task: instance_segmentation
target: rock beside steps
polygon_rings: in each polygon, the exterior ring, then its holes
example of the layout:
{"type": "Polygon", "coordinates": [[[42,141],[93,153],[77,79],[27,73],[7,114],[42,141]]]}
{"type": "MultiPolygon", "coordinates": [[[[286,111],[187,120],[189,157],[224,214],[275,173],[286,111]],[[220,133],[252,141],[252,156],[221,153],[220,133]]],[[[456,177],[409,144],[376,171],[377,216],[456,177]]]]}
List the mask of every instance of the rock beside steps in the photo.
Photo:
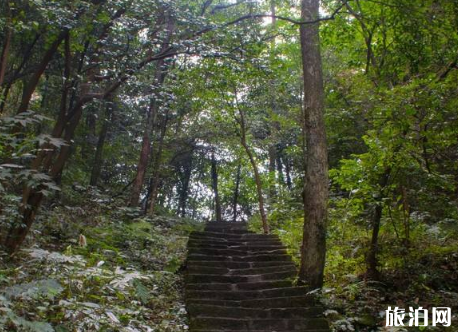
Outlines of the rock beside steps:
{"type": "Polygon", "coordinates": [[[292,285],[297,272],[291,258],[277,236],[271,235],[261,235],[248,231],[245,223],[210,222],[203,231],[191,233],[188,245],[187,269],[185,278],[187,310],[190,316],[190,332],[228,332],[243,331],[266,332],[326,332],[330,331],[327,321],[322,316],[323,308],[316,304],[312,297],[306,294],[305,288],[292,285]]]}

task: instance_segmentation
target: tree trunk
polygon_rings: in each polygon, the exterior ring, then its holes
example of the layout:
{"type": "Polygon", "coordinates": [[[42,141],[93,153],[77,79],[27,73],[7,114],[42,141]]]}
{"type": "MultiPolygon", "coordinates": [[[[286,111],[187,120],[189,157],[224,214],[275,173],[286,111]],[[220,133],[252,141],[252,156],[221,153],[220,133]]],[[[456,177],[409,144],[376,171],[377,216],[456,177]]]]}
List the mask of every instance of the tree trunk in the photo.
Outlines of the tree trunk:
{"type": "MultiPolygon", "coordinates": [[[[156,116],[157,108],[157,102],[152,99],[147,114],[147,119],[146,124],[143,135],[139,161],[137,165],[137,171],[133,185],[129,204],[134,207],[138,205],[139,199],[144,181],[151,148],[151,136],[152,134],[154,121],[156,116]]],[[[159,62],[158,64],[157,71],[160,71],[159,62]]]]}
{"type": "Polygon", "coordinates": [[[189,186],[190,180],[192,173],[192,162],[193,164],[192,157],[193,152],[192,150],[189,159],[190,157],[188,164],[183,167],[184,168],[183,172],[183,176],[181,180],[181,189],[179,193],[179,214],[183,219],[186,215],[186,208],[188,196],[189,186]]]}
{"type": "Polygon", "coordinates": [[[271,144],[268,149],[269,161],[269,168],[268,166],[269,174],[269,204],[271,207],[275,200],[276,194],[276,167],[277,153],[277,149],[275,144],[271,144]]]}
{"type": "Polygon", "coordinates": [[[291,170],[291,163],[289,159],[290,158],[285,158],[285,164],[286,182],[287,186],[290,191],[292,188],[291,170]]]}
{"type": "Polygon", "coordinates": [[[37,67],[37,69],[24,87],[20,105],[17,111],[18,114],[22,113],[27,111],[31,98],[38,84],[40,79],[47,67],[52,58],[57,51],[60,44],[65,40],[69,33],[69,30],[65,30],[60,33],[55,41],[51,45],[43,57],[40,63],[37,67]]]}
{"type": "Polygon", "coordinates": [[[215,211],[216,221],[218,222],[222,222],[222,216],[221,205],[218,188],[218,180],[217,165],[215,157],[214,151],[212,151],[211,158],[211,169],[212,187],[214,194],[215,207],[215,211]]]}
{"type": "Polygon", "coordinates": [[[380,274],[378,270],[378,261],[377,257],[379,249],[378,241],[378,237],[381,224],[381,220],[383,212],[383,200],[385,196],[385,189],[388,183],[391,171],[391,167],[388,167],[383,174],[380,180],[380,191],[378,199],[376,201],[376,205],[374,211],[372,222],[372,235],[368,255],[366,260],[367,264],[367,277],[374,280],[379,280],[380,274]]]}
{"type": "Polygon", "coordinates": [[[102,167],[103,157],[103,151],[104,145],[113,115],[113,109],[114,107],[112,99],[107,100],[105,116],[99,135],[96,148],[96,152],[94,157],[92,170],[91,173],[90,186],[96,186],[100,176],[102,167]]]}
{"type": "Polygon", "coordinates": [[[164,141],[168,126],[168,109],[165,114],[162,126],[158,144],[158,149],[153,161],[153,176],[150,193],[150,199],[149,214],[153,215],[155,211],[158,192],[161,176],[162,156],[164,141]]]}
{"type": "MultiPolygon", "coordinates": [[[[151,137],[154,123],[157,111],[159,105],[156,97],[153,97],[148,111],[146,125],[143,136],[140,157],[137,167],[137,171],[130,198],[130,206],[137,206],[144,181],[149,159],[151,148],[151,137]]],[[[164,59],[162,59],[157,61],[154,83],[156,87],[155,90],[160,89],[165,79],[167,72],[167,68],[164,69],[164,59]]],[[[169,15],[167,26],[167,35],[162,44],[162,50],[168,49],[175,26],[174,25],[174,19],[169,15]]]]}
{"type": "MultiPolygon", "coordinates": [[[[301,264],[299,277],[301,281],[313,289],[322,287],[325,262],[326,246],[326,233],[328,186],[328,166],[326,136],[324,118],[324,91],[320,48],[319,23],[314,24],[305,24],[300,26],[300,35],[304,85],[304,127],[306,138],[306,173],[304,193],[304,218],[303,241],[301,251],[301,264]]],[[[301,17],[303,21],[310,21],[319,18],[319,0],[301,0],[301,17]]]]}
{"type": "Polygon", "coordinates": [[[7,25],[6,29],[6,33],[4,41],[4,43],[2,51],[0,58],[0,89],[3,84],[5,75],[5,74],[7,67],[9,53],[11,42],[12,35],[11,16],[10,10],[9,3],[8,1],[5,2],[7,19],[6,25],[7,25]]]}
{"type": "Polygon", "coordinates": [[[241,165],[239,162],[237,169],[235,186],[234,190],[233,203],[233,222],[236,222],[237,220],[237,207],[238,203],[239,191],[241,175],[241,165]]]}
{"type": "Polygon", "coordinates": [[[264,203],[264,199],[262,189],[262,183],[257,164],[253,154],[250,149],[247,143],[246,136],[246,125],[244,112],[239,107],[240,120],[239,125],[240,123],[241,132],[240,136],[241,140],[241,144],[248,156],[254,172],[258,201],[258,202],[264,234],[269,234],[270,233],[267,217],[265,210],[264,203]]]}

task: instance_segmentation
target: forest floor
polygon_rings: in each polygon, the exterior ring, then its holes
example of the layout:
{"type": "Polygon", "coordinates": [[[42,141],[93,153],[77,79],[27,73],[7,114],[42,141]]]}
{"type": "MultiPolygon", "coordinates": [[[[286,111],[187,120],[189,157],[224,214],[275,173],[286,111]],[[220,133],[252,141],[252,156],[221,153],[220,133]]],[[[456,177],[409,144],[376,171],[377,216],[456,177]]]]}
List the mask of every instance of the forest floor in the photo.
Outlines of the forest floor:
{"type": "Polygon", "coordinates": [[[60,206],[43,213],[27,246],[12,260],[7,261],[3,252],[0,267],[0,331],[64,332],[103,331],[141,332],[145,331],[178,332],[187,330],[187,316],[183,301],[181,268],[186,254],[187,235],[200,226],[188,220],[165,216],[150,218],[139,218],[135,210],[127,208],[116,208],[117,204],[106,204],[101,201],[89,199],[78,207],[60,206]]]}
{"type": "MultiPolygon", "coordinates": [[[[187,317],[183,296],[182,270],[186,254],[186,246],[189,233],[202,228],[204,224],[166,215],[149,218],[139,217],[137,210],[121,207],[118,201],[109,203],[102,197],[89,195],[78,207],[61,205],[43,212],[26,246],[10,261],[3,252],[0,262],[0,331],[64,332],[103,331],[142,332],[176,332],[188,330],[187,317]]],[[[413,331],[456,331],[458,303],[458,254],[450,246],[418,253],[415,262],[407,268],[387,269],[381,282],[369,282],[361,275],[348,273],[353,258],[349,257],[345,262],[336,263],[340,256],[335,252],[345,252],[331,238],[328,257],[327,284],[320,297],[328,309],[326,313],[334,331],[388,331],[392,332],[413,331]],[[415,307],[447,306],[452,308],[454,319],[451,328],[386,328],[384,315],[388,305],[404,308],[415,307]],[[333,266],[340,264],[341,270],[333,266]]],[[[295,250],[291,242],[298,242],[286,232],[281,232],[281,237],[290,248],[294,256],[295,250]]]]}

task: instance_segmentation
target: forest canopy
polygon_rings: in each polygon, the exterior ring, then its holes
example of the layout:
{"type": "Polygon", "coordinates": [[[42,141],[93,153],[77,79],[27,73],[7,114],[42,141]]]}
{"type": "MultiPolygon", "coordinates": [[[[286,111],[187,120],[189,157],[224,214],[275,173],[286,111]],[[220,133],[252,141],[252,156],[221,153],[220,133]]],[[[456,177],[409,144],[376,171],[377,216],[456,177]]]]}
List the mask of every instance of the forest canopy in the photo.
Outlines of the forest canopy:
{"type": "MultiPolygon", "coordinates": [[[[0,310],[10,312],[6,318],[0,317],[0,328],[37,331],[90,331],[96,319],[77,322],[77,315],[57,317],[56,308],[32,315],[34,299],[22,299],[25,310],[10,302],[21,286],[36,282],[43,288],[60,290],[46,300],[55,305],[73,292],[61,265],[72,261],[81,271],[91,268],[113,269],[128,266],[140,273],[120,288],[118,299],[139,296],[138,308],[147,308],[153,282],[162,285],[159,290],[176,287],[166,295],[175,310],[156,308],[160,323],[178,315],[179,320],[157,331],[183,331],[186,323],[180,308],[179,276],[158,275],[146,283],[150,271],[177,271],[184,260],[187,234],[208,221],[247,222],[253,231],[278,234],[298,263],[300,280],[312,288],[328,289],[327,302],[337,312],[335,330],[367,331],[380,325],[378,313],[390,303],[454,306],[458,303],[458,2],[430,0],[253,0],[5,0],[0,3],[0,228],[1,247],[0,284],[0,310]],[[59,255],[54,272],[28,269],[18,278],[16,268],[32,257],[51,264],[41,249],[59,255]]],[[[132,312],[123,320],[106,314],[101,326],[131,326],[147,332],[132,312]]],[[[109,306],[105,292],[90,300],[81,292],[74,301],[109,306]]]]}

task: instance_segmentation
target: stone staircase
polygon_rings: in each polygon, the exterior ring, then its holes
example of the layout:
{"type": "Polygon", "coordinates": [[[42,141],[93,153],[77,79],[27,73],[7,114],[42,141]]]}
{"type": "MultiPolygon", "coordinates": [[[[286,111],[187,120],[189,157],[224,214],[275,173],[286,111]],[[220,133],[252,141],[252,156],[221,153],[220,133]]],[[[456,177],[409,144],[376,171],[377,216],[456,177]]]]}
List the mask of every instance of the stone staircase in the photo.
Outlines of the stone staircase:
{"type": "Polygon", "coordinates": [[[291,331],[326,332],[330,331],[327,321],[322,316],[323,308],[316,304],[311,296],[307,295],[304,287],[293,286],[293,279],[297,273],[296,268],[277,235],[262,235],[247,231],[245,223],[210,222],[203,232],[195,232],[191,234],[188,244],[187,270],[185,279],[186,289],[186,303],[190,319],[190,332],[227,332],[244,331],[267,332],[284,332],[291,331]]]}

